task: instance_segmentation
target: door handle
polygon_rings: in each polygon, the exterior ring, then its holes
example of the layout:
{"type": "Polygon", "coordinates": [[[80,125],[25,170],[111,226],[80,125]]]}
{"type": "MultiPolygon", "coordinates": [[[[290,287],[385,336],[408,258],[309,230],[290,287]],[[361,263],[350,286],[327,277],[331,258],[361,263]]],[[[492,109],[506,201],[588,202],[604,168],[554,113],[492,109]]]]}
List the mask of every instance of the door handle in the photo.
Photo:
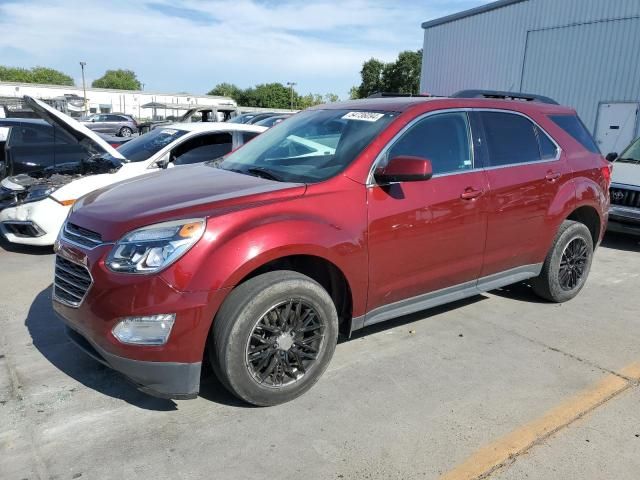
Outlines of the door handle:
{"type": "Polygon", "coordinates": [[[550,172],[552,171],[548,172],[546,176],[545,175],[546,180],[552,183],[556,181],[560,178],[561,174],[562,173],[554,172],[550,172]]]}
{"type": "Polygon", "coordinates": [[[477,198],[481,196],[484,192],[481,190],[477,190],[471,187],[469,187],[465,189],[465,191],[460,195],[461,199],[468,200],[472,200],[477,198]]]}

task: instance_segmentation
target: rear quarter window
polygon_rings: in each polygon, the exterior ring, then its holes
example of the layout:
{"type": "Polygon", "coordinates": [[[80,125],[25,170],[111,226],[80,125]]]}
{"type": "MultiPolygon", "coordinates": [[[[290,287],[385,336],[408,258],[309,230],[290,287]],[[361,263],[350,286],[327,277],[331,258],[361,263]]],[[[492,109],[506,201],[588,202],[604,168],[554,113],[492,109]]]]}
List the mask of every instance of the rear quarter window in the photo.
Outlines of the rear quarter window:
{"type": "Polygon", "coordinates": [[[589,151],[597,154],[601,154],[600,150],[587,129],[579,118],[575,115],[550,115],[549,117],[552,121],[589,151]]]}

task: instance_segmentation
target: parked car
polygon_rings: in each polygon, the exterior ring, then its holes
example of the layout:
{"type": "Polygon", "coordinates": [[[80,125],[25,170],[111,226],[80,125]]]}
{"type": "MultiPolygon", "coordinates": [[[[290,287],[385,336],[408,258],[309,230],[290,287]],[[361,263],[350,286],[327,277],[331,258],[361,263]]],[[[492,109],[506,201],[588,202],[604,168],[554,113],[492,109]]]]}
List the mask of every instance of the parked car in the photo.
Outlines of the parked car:
{"type": "Polygon", "coordinates": [[[105,134],[125,137],[129,137],[138,131],[138,123],[132,116],[124,114],[97,114],[89,116],[86,120],[82,120],[81,123],[91,130],[105,134]]]}
{"type": "Polygon", "coordinates": [[[298,114],[229,155],[217,166],[206,164],[142,177],[91,193],[75,203],[58,240],[52,304],[78,345],[99,361],[123,373],[147,393],[165,398],[191,398],[198,394],[202,362],[210,362],[223,385],[240,398],[254,405],[275,405],[304,394],[323,374],[334,352],[339,331],[346,336],[363,327],[528,279],[537,295],[552,302],[570,301],[583,287],[607,221],[610,168],[572,109],[555,104],[518,100],[414,97],[362,100],[316,107],[298,114]],[[590,141],[575,137],[575,129],[590,141]]]}
{"type": "Polygon", "coordinates": [[[246,113],[235,116],[228,120],[229,123],[239,123],[241,124],[248,123],[248,121],[254,118],[254,117],[259,114],[255,112],[248,112],[250,113],[246,113]]]}
{"type": "Polygon", "coordinates": [[[266,129],[262,127],[221,123],[177,124],[158,129],[133,139],[116,150],[96,134],[66,115],[35,99],[28,98],[31,107],[49,122],[89,149],[94,154],[78,163],[33,174],[23,174],[5,178],[0,185],[0,231],[10,243],[45,246],[53,244],[70,208],[78,198],[96,189],[138,176],[170,167],[192,164],[217,159],[237,148],[266,129]]]}
{"type": "MultiPolygon", "coordinates": [[[[82,160],[87,158],[95,152],[85,144],[79,142],[65,131],[40,119],[12,118],[0,119],[0,179],[10,176],[27,173],[33,175],[42,174],[46,171],[54,171],[63,172],[72,169],[77,169],[82,160]]],[[[112,146],[118,147],[132,138],[124,138],[98,134],[112,146]]]]}
{"type": "Polygon", "coordinates": [[[610,154],[607,158],[613,162],[612,184],[610,189],[611,207],[609,211],[609,217],[608,230],[618,232],[640,235],[640,138],[637,138],[620,156],[616,153],[610,154]]]}
{"type": "Polygon", "coordinates": [[[254,112],[239,115],[227,121],[230,123],[254,124],[260,121],[268,118],[273,116],[280,115],[280,114],[273,112],[264,112],[262,113],[254,112]]]}
{"type": "Polygon", "coordinates": [[[285,120],[291,116],[291,114],[284,114],[282,115],[278,115],[269,117],[265,119],[259,121],[255,123],[255,125],[262,126],[269,128],[270,128],[279,123],[280,123],[285,120]]]}
{"type": "MultiPolygon", "coordinates": [[[[161,127],[170,123],[205,122],[221,122],[229,120],[236,109],[235,105],[224,106],[220,105],[213,106],[209,105],[197,106],[187,109],[186,113],[174,121],[166,120],[155,120],[138,124],[138,132],[145,133],[156,128],[161,127]]],[[[171,104],[163,104],[156,102],[147,105],[152,105],[156,108],[160,108],[164,106],[165,110],[176,106],[171,104]]],[[[245,122],[236,122],[240,124],[245,122]]]]}

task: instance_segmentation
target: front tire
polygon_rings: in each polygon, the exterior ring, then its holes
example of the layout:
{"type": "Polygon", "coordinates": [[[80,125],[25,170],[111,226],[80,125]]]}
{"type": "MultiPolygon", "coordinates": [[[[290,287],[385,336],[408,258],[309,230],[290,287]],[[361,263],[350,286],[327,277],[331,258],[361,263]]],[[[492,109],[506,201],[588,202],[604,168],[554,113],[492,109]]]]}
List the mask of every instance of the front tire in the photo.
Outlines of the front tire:
{"type": "Polygon", "coordinates": [[[131,137],[133,133],[132,129],[128,127],[122,127],[119,132],[119,136],[122,137],[131,137]]]}
{"type": "Polygon", "coordinates": [[[326,370],[335,350],[338,333],[338,321],[336,308],[328,292],[319,284],[307,276],[291,271],[274,271],[257,276],[236,287],[225,301],[215,318],[209,344],[210,360],[218,378],[233,394],[253,405],[266,406],[288,402],[308,391],[326,370]]]}
{"type": "Polygon", "coordinates": [[[590,231],[584,224],[574,221],[566,220],[562,224],[556,236],[552,247],[546,258],[540,275],[532,280],[531,284],[535,293],[539,296],[552,302],[560,303],[565,302],[575,297],[585,285],[592,263],[594,246],[590,231]]]}

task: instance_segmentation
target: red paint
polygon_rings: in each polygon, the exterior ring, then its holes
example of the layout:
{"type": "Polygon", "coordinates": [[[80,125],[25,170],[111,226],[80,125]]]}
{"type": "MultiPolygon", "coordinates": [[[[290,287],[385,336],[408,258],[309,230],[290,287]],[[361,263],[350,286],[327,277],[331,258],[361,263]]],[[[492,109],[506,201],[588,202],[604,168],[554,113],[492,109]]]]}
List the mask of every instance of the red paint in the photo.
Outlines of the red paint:
{"type": "MultiPolygon", "coordinates": [[[[202,359],[205,341],[218,308],[230,290],[255,269],[275,259],[293,255],[310,255],[329,261],[345,275],[352,297],[352,316],[360,316],[377,307],[403,299],[469,281],[511,268],[543,261],[560,224],[578,207],[591,206],[599,213],[603,234],[608,208],[608,178],[603,168],[607,166],[602,156],[591,154],[546,117],[550,114],[574,114],[574,110],[552,105],[499,100],[398,98],[320,107],[402,112],[341,174],[327,181],[311,185],[283,184],[203,166],[187,167],[138,177],[87,195],[69,221],[100,233],[106,242],[114,242],[133,229],[168,220],[207,217],[205,236],[182,258],[158,275],[113,274],[103,264],[112,246],[107,244],[90,251],[63,244],[69,256],[88,265],[95,281],[80,309],[68,308],[54,302],[56,309],[82,332],[107,351],[130,358],[157,361],[194,362],[202,359]],[[457,175],[437,176],[429,180],[370,186],[366,185],[375,158],[402,127],[418,116],[434,110],[477,107],[513,110],[531,117],[554,137],[563,150],[561,160],[496,169],[480,169],[457,175]],[[161,347],[122,346],[109,332],[122,316],[176,312],[178,317],[168,343],[161,347]]],[[[428,161],[405,159],[392,167],[396,173],[429,174],[428,161]]]]}

